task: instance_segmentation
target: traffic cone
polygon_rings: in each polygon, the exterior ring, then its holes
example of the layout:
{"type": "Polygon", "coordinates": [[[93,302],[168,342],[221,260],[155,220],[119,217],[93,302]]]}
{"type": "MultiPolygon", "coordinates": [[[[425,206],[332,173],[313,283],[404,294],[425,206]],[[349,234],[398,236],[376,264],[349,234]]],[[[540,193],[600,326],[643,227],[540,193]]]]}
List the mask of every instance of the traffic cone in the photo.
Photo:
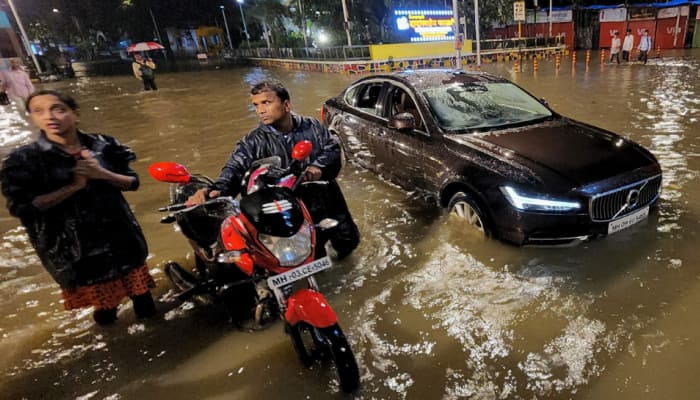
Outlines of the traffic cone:
{"type": "Polygon", "coordinates": [[[538,68],[538,57],[535,55],[533,58],[533,71],[536,72],[537,72],[538,68]]]}

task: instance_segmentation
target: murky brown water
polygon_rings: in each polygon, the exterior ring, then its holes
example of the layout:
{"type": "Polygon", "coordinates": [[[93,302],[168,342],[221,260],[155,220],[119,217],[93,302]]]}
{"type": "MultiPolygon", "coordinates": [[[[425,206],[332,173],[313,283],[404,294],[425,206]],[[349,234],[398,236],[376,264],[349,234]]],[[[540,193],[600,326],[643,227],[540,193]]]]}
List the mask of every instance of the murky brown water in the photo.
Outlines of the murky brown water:
{"type": "MultiPolygon", "coordinates": [[[[685,51],[642,65],[600,67],[595,61],[587,71],[581,60],[573,73],[568,61],[555,73],[552,61],[541,62],[536,76],[528,63],[518,75],[509,64],[485,64],[484,70],[508,77],[549,102],[560,113],[621,133],[645,145],[660,159],[664,169],[664,191],[660,211],[645,223],[601,240],[566,249],[516,248],[497,242],[462,238],[456,221],[365,171],[346,166],[340,180],[364,238],[359,250],[320,279],[361,364],[362,387],[354,397],[364,399],[529,399],[533,398],[618,399],[698,398],[700,381],[696,379],[700,340],[697,306],[700,302],[700,273],[697,268],[700,120],[700,52],[685,51]]],[[[82,106],[81,124],[84,130],[110,133],[129,144],[140,156],[135,166],[143,181],[140,191],[127,195],[144,228],[149,242],[160,316],[152,320],[136,321],[129,304],[124,304],[114,327],[95,327],[89,311],[63,312],[58,288],[41,268],[16,220],[0,210],[0,231],[3,241],[0,262],[0,397],[11,399],[138,399],[143,398],[206,399],[341,398],[332,374],[320,367],[302,369],[279,323],[262,332],[244,333],[228,327],[224,312],[216,306],[177,302],[161,268],[168,259],[192,265],[185,239],[170,226],[161,225],[155,208],[166,203],[167,185],[152,181],[145,170],[152,161],[173,160],[186,164],[190,170],[215,176],[237,140],[257,123],[247,103],[247,84],[269,75],[287,82],[296,111],[318,117],[320,102],[338,93],[354,76],[253,69],[242,69],[158,75],[158,93],[141,93],[133,77],[91,78],[45,86],[72,92],[82,106]]],[[[32,131],[7,107],[0,115],[0,153],[4,155],[32,131]]]]}

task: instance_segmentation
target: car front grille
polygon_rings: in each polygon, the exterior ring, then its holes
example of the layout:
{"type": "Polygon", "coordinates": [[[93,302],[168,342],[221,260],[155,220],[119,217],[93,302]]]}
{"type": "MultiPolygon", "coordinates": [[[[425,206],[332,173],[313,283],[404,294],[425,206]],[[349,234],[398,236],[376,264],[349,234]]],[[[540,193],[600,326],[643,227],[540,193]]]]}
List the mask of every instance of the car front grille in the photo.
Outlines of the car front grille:
{"type": "Polygon", "coordinates": [[[618,188],[611,191],[599,194],[592,198],[590,202],[590,212],[592,220],[598,222],[609,221],[620,217],[635,211],[650,204],[658,197],[661,185],[661,174],[648,179],[618,188]]]}

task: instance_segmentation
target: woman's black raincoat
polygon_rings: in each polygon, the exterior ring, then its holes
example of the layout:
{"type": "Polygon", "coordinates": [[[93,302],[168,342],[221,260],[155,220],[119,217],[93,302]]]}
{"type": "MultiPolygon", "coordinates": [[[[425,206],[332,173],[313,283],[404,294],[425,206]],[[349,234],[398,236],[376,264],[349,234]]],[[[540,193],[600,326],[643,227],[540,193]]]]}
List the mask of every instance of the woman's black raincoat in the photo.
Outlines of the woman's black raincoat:
{"type": "MultiPolygon", "coordinates": [[[[147,254],[147,246],[142,231],[119,188],[99,180],[90,180],[85,188],[52,208],[42,211],[32,206],[34,197],[52,192],[73,182],[74,176],[72,171],[76,164],[76,159],[58,148],[41,132],[37,141],[14,150],[3,163],[0,173],[0,181],[10,214],[20,219],[43,265],[61,287],[68,289],[110,281],[128,274],[131,270],[144,265],[147,254]]],[[[92,151],[95,157],[104,168],[116,173],[136,178],[129,190],[136,190],[139,185],[138,175],[128,165],[136,157],[128,147],[122,145],[112,136],[77,133],[82,146],[92,151]]]]}

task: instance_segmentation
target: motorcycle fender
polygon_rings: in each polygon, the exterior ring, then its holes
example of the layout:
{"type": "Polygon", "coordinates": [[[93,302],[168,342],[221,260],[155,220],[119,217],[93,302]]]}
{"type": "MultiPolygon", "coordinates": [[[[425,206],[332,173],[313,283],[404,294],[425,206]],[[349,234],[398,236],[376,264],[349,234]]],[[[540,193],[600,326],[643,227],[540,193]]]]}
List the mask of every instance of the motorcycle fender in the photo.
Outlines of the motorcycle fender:
{"type": "Polygon", "coordinates": [[[302,321],[318,328],[323,328],[331,326],[337,322],[337,317],[335,312],[322,294],[316,291],[309,289],[302,289],[292,294],[287,301],[287,309],[285,315],[285,319],[289,324],[293,326],[302,321]]]}

